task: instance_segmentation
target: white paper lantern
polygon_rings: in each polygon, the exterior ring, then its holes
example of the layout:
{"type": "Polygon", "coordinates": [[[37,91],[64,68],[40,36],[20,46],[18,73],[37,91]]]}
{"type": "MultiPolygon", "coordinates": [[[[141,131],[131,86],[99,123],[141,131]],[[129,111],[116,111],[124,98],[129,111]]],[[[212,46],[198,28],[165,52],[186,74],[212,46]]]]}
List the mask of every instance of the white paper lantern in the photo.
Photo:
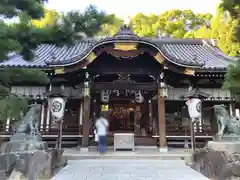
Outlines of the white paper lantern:
{"type": "Polygon", "coordinates": [[[188,107],[189,117],[190,115],[191,119],[199,119],[201,118],[202,108],[201,100],[197,98],[190,98],[186,103],[186,104],[188,107]]]}
{"type": "Polygon", "coordinates": [[[110,98],[109,95],[109,91],[107,90],[102,90],[101,93],[101,101],[105,103],[108,103],[110,98]]]}
{"type": "Polygon", "coordinates": [[[144,100],[144,96],[143,98],[142,94],[140,90],[136,92],[135,95],[135,101],[138,103],[142,103],[144,100]]]}
{"type": "Polygon", "coordinates": [[[53,117],[57,119],[55,120],[59,120],[63,118],[64,117],[65,107],[65,100],[63,98],[59,97],[55,98],[54,97],[51,101],[51,112],[53,117]]]}

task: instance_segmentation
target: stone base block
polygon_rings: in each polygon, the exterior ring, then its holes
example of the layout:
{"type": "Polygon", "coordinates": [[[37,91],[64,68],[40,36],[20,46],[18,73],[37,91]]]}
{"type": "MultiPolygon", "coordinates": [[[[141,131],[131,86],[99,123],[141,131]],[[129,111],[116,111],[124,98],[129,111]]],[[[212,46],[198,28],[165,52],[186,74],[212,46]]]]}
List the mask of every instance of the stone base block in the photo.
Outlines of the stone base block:
{"type": "Polygon", "coordinates": [[[168,147],[160,147],[159,150],[159,152],[162,152],[167,153],[168,151],[168,147]]]}
{"type": "Polygon", "coordinates": [[[1,153],[7,153],[11,152],[14,153],[30,151],[43,150],[47,150],[47,148],[48,146],[46,142],[42,141],[11,141],[4,143],[1,147],[1,153]]]}
{"type": "Polygon", "coordinates": [[[14,168],[15,164],[16,164],[17,156],[16,154],[10,153],[8,154],[1,154],[0,157],[0,170],[3,174],[8,175],[11,173],[14,168]]]}
{"type": "Polygon", "coordinates": [[[225,151],[229,153],[240,153],[240,141],[227,141],[221,140],[223,141],[209,141],[207,145],[207,148],[218,151],[225,151]]]}
{"type": "Polygon", "coordinates": [[[25,177],[21,172],[14,170],[11,174],[9,178],[7,179],[10,180],[20,180],[27,179],[25,177]]]}
{"type": "Polygon", "coordinates": [[[83,147],[85,148],[81,148],[80,151],[80,152],[84,153],[89,152],[89,148],[87,147],[83,147]]]}

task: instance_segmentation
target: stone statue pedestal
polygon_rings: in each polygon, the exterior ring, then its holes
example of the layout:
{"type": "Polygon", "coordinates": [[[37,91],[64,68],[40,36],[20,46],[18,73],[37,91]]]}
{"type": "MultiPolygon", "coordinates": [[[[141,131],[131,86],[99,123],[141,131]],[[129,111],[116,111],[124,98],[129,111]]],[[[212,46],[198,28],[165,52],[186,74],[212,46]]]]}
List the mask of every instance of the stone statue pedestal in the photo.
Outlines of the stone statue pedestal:
{"type": "Polygon", "coordinates": [[[236,140],[221,140],[219,141],[209,141],[207,145],[207,148],[217,151],[225,151],[229,153],[239,153],[240,151],[240,141],[236,140]]]}
{"type": "Polygon", "coordinates": [[[229,136],[225,136],[221,138],[218,137],[220,136],[216,136],[214,141],[209,141],[205,148],[199,149],[197,149],[195,153],[193,155],[193,163],[192,168],[201,173],[210,179],[217,179],[221,180],[230,179],[238,179],[240,176],[240,141],[238,140],[238,136],[234,136],[235,138],[229,136]],[[222,140],[217,140],[217,139],[221,139],[222,140]]]}
{"type": "Polygon", "coordinates": [[[34,136],[23,134],[14,134],[11,138],[9,142],[4,143],[1,148],[1,153],[9,153],[9,152],[13,153],[31,151],[33,152],[39,150],[47,150],[48,146],[46,142],[42,141],[42,139],[40,135],[34,135],[34,136]]]}
{"type": "Polygon", "coordinates": [[[26,114],[20,122],[19,126],[17,127],[16,132],[11,137],[9,142],[4,143],[1,147],[0,162],[1,162],[0,171],[2,174],[7,176],[17,174],[14,172],[18,172],[28,179],[35,179],[39,177],[46,179],[50,179],[54,170],[59,167],[66,166],[67,160],[62,157],[63,149],[56,149],[48,150],[47,143],[43,141],[40,133],[37,128],[40,121],[41,105],[33,105],[26,114]]]}

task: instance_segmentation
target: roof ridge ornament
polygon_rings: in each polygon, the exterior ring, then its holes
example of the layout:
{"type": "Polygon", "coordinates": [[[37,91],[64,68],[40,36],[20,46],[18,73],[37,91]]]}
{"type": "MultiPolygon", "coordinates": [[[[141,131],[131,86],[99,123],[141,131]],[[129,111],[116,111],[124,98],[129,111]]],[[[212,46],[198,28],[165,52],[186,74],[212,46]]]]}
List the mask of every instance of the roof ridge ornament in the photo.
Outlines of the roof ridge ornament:
{"type": "Polygon", "coordinates": [[[133,36],[131,37],[136,37],[138,36],[134,33],[130,27],[131,18],[128,16],[128,17],[124,19],[124,25],[120,27],[119,31],[113,36],[116,37],[130,37],[133,36]]]}
{"type": "Polygon", "coordinates": [[[113,36],[116,37],[132,37],[130,36],[134,37],[137,37],[137,35],[133,32],[129,26],[125,25],[121,27],[120,27],[119,31],[113,36]]]}
{"type": "Polygon", "coordinates": [[[124,26],[129,27],[131,21],[131,17],[130,16],[126,16],[128,17],[124,18],[124,26]]]}

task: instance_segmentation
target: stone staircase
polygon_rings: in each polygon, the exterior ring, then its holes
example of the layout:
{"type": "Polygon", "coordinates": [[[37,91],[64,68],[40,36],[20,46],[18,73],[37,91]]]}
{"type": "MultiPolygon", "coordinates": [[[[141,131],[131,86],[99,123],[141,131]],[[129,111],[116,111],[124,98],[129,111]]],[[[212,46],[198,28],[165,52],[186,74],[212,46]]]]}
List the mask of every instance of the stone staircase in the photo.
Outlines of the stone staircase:
{"type": "Polygon", "coordinates": [[[192,160],[192,153],[187,149],[171,149],[170,148],[168,152],[159,152],[159,149],[155,146],[147,146],[149,147],[143,146],[136,146],[134,152],[130,151],[115,151],[114,152],[113,147],[108,147],[108,150],[106,154],[102,155],[99,154],[94,146],[90,146],[92,147],[89,147],[89,152],[83,152],[78,148],[65,149],[63,154],[68,160],[87,159],[139,159],[149,159],[170,160],[185,160],[185,162],[190,163],[192,160]]]}

